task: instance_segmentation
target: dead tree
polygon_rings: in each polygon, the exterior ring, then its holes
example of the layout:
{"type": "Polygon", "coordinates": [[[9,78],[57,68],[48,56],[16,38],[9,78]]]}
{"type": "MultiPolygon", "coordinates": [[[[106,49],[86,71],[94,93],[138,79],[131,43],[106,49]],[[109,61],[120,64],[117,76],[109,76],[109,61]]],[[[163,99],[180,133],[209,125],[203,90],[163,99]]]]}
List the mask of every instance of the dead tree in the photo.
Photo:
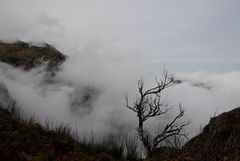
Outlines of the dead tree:
{"type": "Polygon", "coordinates": [[[162,131],[159,132],[156,136],[152,137],[148,131],[144,127],[144,122],[151,118],[162,115],[166,114],[171,109],[165,101],[163,101],[161,96],[163,91],[168,88],[174,85],[174,80],[173,76],[169,74],[166,70],[164,70],[163,77],[160,81],[157,77],[156,80],[156,86],[146,90],[144,88],[144,81],[142,80],[138,81],[138,93],[132,105],[130,105],[129,101],[127,96],[126,98],[126,107],[131,110],[137,113],[138,121],[138,125],[137,132],[138,130],[138,135],[147,153],[148,157],[152,157],[159,147],[161,143],[162,143],[171,137],[178,135],[182,135],[182,131],[185,126],[188,125],[188,122],[179,120],[184,116],[184,110],[179,105],[179,111],[178,115],[173,118],[170,122],[166,124],[162,131]]]}

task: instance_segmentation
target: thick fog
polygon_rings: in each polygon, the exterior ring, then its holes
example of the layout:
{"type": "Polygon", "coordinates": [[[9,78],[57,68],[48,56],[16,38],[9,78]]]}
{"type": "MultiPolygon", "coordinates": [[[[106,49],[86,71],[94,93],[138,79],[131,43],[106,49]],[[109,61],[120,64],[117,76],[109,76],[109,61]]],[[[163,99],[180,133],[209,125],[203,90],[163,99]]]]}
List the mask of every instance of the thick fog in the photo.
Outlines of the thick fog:
{"type": "Polygon", "coordinates": [[[8,0],[0,0],[0,40],[10,42],[20,40],[38,44],[44,42],[52,44],[59,50],[68,56],[67,60],[62,66],[62,70],[57,73],[53,80],[45,73],[44,68],[33,70],[29,72],[24,72],[20,69],[16,69],[4,64],[0,64],[0,81],[5,85],[12,96],[27,115],[38,117],[42,121],[47,119],[70,124],[75,129],[82,133],[93,131],[100,135],[123,132],[131,132],[137,125],[136,115],[125,107],[125,95],[133,99],[137,91],[137,80],[143,78],[148,86],[154,83],[155,75],[160,75],[164,67],[178,79],[184,81],[166,91],[164,95],[171,106],[177,106],[180,102],[186,111],[186,118],[192,122],[189,128],[190,133],[195,133],[201,126],[206,124],[211,116],[236,107],[240,105],[238,97],[240,93],[239,83],[240,79],[239,50],[240,26],[239,17],[240,13],[238,0],[188,1],[176,1],[149,0],[115,1],[107,0],[99,1],[95,0],[89,1],[78,0],[62,1],[38,1],[24,0],[20,1],[8,0]]]}
{"type": "MultiPolygon", "coordinates": [[[[45,121],[49,121],[55,124],[63,123],[68,124],[81,135],[86,135],[93,131],[99,136],[105,136],[108,134],[133,133],[137,123],[136,114],[125,107],[125,95],[127,95],[133,100],[137,92],[137,74],[130,75],[135,70],[128,64],[114,64],[114,67],[126,74],[120,75],[114,72],[108,71],[113,65],[113,64],[106,64],[98,69],[94,69],[90,67],[86,68],[87,65],[83,63],[76,64],[70,61],[65,63],[62,71],[58,73],[56,77],[50,81],[48,74],[44,72],[44,68],[36,69],[29,72],[25,72],[20,69],[16,69],[5,64],[1,64],[1,81],[6,87],[13,98],[26,116],[30,117],[34,116],[45,125],[45,121]],[[127,65],[130,70],[126,70],[127,65]],[[89,72],[84,71],[88,69],[89,72]]],[[[181,103],[186,112],[185,119],[190,121],[191,123],[187,130],[192,135],[196,134],[202,126],[208,123],[209,119],[215,115],[239,106],[240,104],[238,97],[240,93],[240,87],[238,83],[240,80],[240,72],[221,73],[221,74],[202,72],[196,72],[194,73],[177,73],[175,77],[183,81],[183,82],[172,87],[165,92],[163,96],[168,102],[170,107],[175,107],[169,117],[176,115],[178,104],[181,103]]],[[[148,87],[155,83],[153,77],[152,81],[148,80],[148,87]]],[[[151,127],[151,122],[146,125],[151,127]]],[[[167,118],[168,114],[162,118],[167,118]]]]}

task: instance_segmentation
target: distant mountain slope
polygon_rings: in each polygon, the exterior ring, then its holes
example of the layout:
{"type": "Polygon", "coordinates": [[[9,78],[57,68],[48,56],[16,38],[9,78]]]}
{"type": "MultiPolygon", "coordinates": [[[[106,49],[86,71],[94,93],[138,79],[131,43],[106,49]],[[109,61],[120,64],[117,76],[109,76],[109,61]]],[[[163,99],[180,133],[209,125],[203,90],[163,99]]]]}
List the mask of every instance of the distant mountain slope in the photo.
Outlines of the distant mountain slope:
{"type": "Polygon", "coordinates": [[[11,43],[6,43],[0,42],[0,61],[3,62],[7,63],[11,65],[19,67],[23,67],[26,70],[30,69],[37,66],[41,65],[45,63],[48,65],[49,69],[51,68],[55,68],[63,62],[65,61],[66,57],[66,56],[52,46],[48,44],[44,44],[41,46],[33,46],[30,44],[20,41],[19,42],[11,43]]]}

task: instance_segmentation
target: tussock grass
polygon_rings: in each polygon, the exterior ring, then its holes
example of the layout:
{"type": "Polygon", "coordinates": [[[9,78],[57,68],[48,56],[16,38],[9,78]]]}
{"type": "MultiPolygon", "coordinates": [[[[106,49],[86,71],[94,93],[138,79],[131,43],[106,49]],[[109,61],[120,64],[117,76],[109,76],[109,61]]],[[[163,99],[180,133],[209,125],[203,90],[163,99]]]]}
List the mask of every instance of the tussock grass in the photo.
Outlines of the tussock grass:
{"type": "MultiPolygon", "coordinates": [[[[23,119],[19,111],[16,107],[15,102],[10,106],[4,109],[0,104],[0,161],[58,161],[77,161],[75,160],[84,161],[121,161],[128,160],[123,156],[124,148],[123,144],[117,143],[117,140],[111,137],[107,137],[103,141],[80,139],[73,136],[70,128],[63,124],[56,126],[47,121],[45,127],[42,126],[38,123],[32,118],[28,120],[23,119]]],[[[133,159],[131,158],[127,157],[129,159],[133,159]]]]}

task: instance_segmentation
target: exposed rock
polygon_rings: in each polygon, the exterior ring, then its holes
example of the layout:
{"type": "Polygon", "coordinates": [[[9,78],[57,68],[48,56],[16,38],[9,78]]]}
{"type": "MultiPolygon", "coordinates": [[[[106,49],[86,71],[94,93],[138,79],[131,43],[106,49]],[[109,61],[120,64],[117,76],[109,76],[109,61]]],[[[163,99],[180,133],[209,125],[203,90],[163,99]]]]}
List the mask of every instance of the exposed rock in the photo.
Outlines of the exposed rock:
{"type": "Polygon", "coordinates": [[[66,57],[59,51],[52,46],[48,44],[44,44],[44,45],[40,47],[36,46],[31,46],[30,44],[20,41],[19,42],[11,43],[6,43],[0,42],[0,62],[4,62],[17,67],[22,67],[26,70],[28,70],[41,65],[46,64],[47,64],[48,69],[56,69],[59,65],[65,61],[66,57]]]}

